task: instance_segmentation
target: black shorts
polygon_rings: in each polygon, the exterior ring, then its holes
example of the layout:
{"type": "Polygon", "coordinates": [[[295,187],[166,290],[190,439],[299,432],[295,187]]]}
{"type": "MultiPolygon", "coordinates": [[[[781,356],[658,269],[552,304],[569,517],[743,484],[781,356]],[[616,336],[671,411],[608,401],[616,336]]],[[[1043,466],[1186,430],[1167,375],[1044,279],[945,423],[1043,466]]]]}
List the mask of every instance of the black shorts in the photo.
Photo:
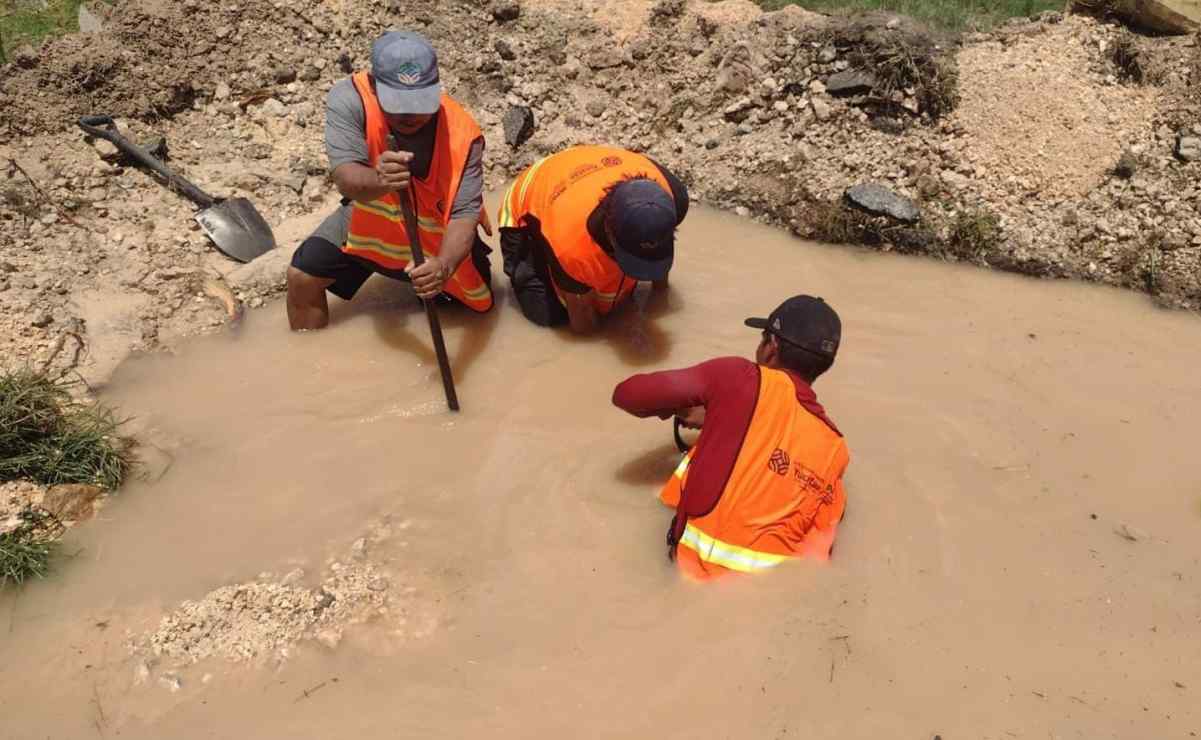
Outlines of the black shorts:
{"type": "MultiPolygon", "coordinates": [[[[305,240],[295,251],[291,261],[292,266],[310,276],[331,279],[335,281],[326,290],[344,300],[350,300],[373,273],[409,283],[409,276],[402,270],[391,270],[378,265],[366,259],[344,252],[340,248],[324,238],[313,236],[305,240]]],[[[491,288],[491,267],[488,255],[493,251],[477,234],[472,250],[471,258],[485,283],[491,288]]]]}

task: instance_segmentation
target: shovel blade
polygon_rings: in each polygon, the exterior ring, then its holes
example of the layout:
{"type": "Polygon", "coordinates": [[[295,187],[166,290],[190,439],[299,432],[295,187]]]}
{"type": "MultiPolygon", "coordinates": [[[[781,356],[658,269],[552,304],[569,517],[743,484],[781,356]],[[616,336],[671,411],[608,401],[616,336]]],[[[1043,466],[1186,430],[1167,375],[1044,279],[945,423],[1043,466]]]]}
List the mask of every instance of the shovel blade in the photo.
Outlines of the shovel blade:
{"type": "Polygon", "coordinates": [[[196,215],[196,220],[221,252],[240,262],[246,263],[277,247],[271,227],[248,199],[239,197],[225,200],[202,211],[196,215]]]}

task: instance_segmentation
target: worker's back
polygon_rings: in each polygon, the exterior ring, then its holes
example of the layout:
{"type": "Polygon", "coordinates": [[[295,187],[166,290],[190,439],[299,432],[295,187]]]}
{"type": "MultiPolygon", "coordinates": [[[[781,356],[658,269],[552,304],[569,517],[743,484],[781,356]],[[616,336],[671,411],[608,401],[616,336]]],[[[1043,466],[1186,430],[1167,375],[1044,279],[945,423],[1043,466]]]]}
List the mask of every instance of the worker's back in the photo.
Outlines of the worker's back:
{"type": "MultiPolygon", "coordinates": [[[[759,366],[759,395],[747,433],[717,505],[706,515],[689,520],[680,541],[679,559],[685,570],[701,569],[696,575],[710,576],[723,569],[751,572],[773,567],[789,557],[806,556],[827,559],[846,503],[841,477],[850,459],[844,439],[827,421],[806,409],[797,399],[797,387],[787,372],[759,366]]],[[[663,502],[675,507],[686,484],[691,453],[662,492],[663,502]]]]}

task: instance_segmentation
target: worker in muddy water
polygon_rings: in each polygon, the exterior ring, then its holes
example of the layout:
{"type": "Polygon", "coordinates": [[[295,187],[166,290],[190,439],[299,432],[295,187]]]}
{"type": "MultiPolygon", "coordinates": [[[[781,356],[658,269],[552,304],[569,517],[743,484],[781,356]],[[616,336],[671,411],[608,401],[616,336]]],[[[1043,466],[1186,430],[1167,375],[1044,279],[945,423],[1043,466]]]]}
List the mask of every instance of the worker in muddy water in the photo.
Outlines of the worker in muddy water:
{"type": "Polygon", "coordinates": [[[684,426],[703,430],[662,491],[660,499],[676,511],[668,532],[669,555],[686,575],[701,580],[737,572],[750,573],[768,570],[795,556],[828,559],[846,503],[842,477],[850,459],[845,441],[818,401],[811,385],[832,366],[841,340],[841,322],[835,311],[820,298],[802,295],[788,299],[765,318],[748,318],[745,324],[762,331],[754,362],[733,356],[714,359],[689,368],[636,375],[616,386],[613,404],[638,417],[678,418],[684,426]]]}
{"type": "Polygon", "coordinates": [[[483,204],[483,136],[477,123],[468,112],[441,90],[436,52],[421,34],[391,30],[373,43],[370,72],[362,71],[333,85],[327,96],[325,143],[334,182],[343,196],[342,203],[294,253],[288,273],[287,317],[293,330],[323,328],[330,321],[326,291],[349,301],[372,273],[411,282],[419,298],[458,302],[477,312],[487,312],[493,304],[488,248],[478,236],[477,225],[491,234],[483,204]],[[399,202],[415,192],[419,237],[427,261],[415,268],[399,202]]]}
{"type": "Polygon", "coordinates": [[[673,263],[675,230],[687,214],[689,201],[686,186],[664,167],[644,155],[608,146],[576,146],[541,159],[519,175],[504,195],[498,220],[504,268],[524,316],[542,327],[567,324],[579,334],[596,330],[602,318],[633,292],[639,281],[651,282],[657,289],[665,288],[673,263]]]}

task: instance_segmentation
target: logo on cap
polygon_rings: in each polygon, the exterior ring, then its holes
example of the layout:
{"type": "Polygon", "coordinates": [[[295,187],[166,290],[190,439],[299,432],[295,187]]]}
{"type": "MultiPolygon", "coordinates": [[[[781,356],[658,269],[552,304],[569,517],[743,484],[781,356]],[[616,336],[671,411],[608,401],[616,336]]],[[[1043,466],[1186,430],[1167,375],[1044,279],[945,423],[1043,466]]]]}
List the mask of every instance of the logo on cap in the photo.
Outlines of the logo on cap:
{"type": "Polygon", "coordinates": [[[601,164],[607,167],[611,167],[618,166],[622,163],[622,158],[615,156],[607,156],[601,159],[601,164]]]}
{"type": "Polygon", "coordinates": [[[413,85],[419,83],[421,79],[421,69],[415,64],[411,62],[406,62],[397,69],[397,79],[403,84],[413,85]]]}

